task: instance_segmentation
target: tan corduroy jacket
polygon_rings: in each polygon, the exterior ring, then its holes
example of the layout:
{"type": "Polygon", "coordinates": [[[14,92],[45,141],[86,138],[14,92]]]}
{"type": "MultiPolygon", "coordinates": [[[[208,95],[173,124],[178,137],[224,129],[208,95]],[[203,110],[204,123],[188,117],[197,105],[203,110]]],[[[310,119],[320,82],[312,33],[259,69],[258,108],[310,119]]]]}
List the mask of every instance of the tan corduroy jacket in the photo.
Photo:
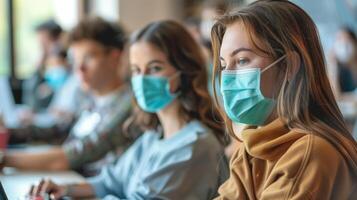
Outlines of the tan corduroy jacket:
{"type": "Polygon", "coordinates": [[[357,199],[357,179],[351,168],[336,148],[324,139],[315,135],[299,133],[295,131],[287,129],[279,119],[259,129],[247,129],[242,132],[243,143],[238,150],[232,157],[230,165],[230,177],[219,189],[219,195],[215,200],[253,200],[257,199],[262,200],[308,200],[312,199],[323,200],[331,199],[336,200],[347,200],[357,199]]]}

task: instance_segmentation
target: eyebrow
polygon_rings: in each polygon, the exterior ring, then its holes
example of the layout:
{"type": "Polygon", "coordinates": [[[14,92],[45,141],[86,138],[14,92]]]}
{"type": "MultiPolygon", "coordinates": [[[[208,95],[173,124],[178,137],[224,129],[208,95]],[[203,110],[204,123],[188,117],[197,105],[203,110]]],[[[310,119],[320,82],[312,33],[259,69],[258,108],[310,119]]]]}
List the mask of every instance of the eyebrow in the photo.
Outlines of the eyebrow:
{"type": "MultiPolygon", "coordinates": [[[[164,64],[164,62],[159,60],[152,60],[146,64],[146,68],[147,67],[155,63],[164,64]]],[[[130,68],[139,68],[139,66],[135,64],[129,64],[130,68]]]]}
{"type": "MultiPolygon", "coordinates": [[[[230,57],[232,57],[236,55],[237,54],[242,51],[246,51],[253,52],[253,50],[248,48],[242,47],[240,48],[238,48],[233,51],[230,55],[230,57]]],[[[220,60],[224,61],[224,58],[220,57],[220,60]]]]}
{"type": "Polygon", "coordinates": [[[230,55],[232,57],[242,51],[248,51],[253,52],[253,50],[251,49],[242,47],[242,48],[235,49],[230,55]]]}
{"type": "Polygon", "coordinates": [[[152,61],[148,62],[146,66],[148,66],[155,63],[164,64],[164,62],[159,60],[150,60],[152,61]]]}

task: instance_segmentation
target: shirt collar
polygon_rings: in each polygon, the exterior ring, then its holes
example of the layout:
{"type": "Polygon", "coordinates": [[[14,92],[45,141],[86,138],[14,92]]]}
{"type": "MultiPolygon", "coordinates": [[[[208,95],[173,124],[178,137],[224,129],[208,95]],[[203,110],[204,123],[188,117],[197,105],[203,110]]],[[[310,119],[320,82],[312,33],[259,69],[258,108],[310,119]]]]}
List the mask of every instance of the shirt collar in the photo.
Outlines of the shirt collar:
{"type": "Polygon", "coordinates": [[[245,145],[245,148],[249,155],[260,159],[269,160],[274,160],[279,158],[291,145],[294,142],[305,134],[290,130],[283,122],[281,119],[277,119],[265,126],[260,128],[253,128],[249,127],[242,131],[243,144],[245,145]]]}
{"type": "Polygon", "coordinates": [[[120,95],[123,89],[123,87],[120,87],[107,94],[102,96],[94,96],[94,104],[96,108],[103,108],[107,106],[112,104],[117,99],[118,95],[120,95]]]}

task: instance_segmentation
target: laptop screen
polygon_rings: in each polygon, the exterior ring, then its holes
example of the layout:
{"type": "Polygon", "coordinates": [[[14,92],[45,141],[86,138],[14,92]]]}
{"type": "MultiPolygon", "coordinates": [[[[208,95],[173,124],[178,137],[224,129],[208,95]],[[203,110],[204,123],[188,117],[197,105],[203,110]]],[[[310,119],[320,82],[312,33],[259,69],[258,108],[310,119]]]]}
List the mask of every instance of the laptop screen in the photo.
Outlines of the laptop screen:
{"type": "Polygon", "coordinates": [[[6,195],[5,191],[0,181],[0,200],[8,200],[7,196],[6,195]]]}
{"type": "Polygon", "coordinates": [[[14,100],[10,85],[7,77],[1,76],[0,77],[0,112],[7,127],[16,127],[18,123],[18,122],[15,110],[16,109],[14,100]]]}

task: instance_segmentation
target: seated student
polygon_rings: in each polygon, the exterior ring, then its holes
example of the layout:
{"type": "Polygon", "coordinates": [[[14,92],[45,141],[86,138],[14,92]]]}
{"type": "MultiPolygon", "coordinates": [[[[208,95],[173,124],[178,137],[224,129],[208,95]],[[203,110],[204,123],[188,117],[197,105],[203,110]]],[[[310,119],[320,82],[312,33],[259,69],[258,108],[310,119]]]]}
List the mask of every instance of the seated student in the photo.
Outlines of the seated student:
{"type": "Polygon", "coordinates": [[[50,53],[50,54],[46,60],[45,72],[44,73],[44,78],[50,89],[56,93],[64,84],[69,75],[69,66],[67,62],[67,54],[66,49],[59,47],[55,47],[57,48],[52,49],[50,53]]]}
{"type": "Polygon", "coordinates": [[[46,62],[52,50],[58,46],[61,46],[61,38],[63,31],[60,25],[55,22],[52,18],[40,24],[36,28],[36,34],[41,51],[41,57],[38,62],[36,66],[36,70],[34,74],[29,78],[24,81],[23,86],[23,102],[34,112],[38,112],[43,110],[47,108],[53,96],[52,94],[48,95],[43,95],[39,86],[46,84],[44,77],[45,68],[46,62]]]}
{"type": "Polygon", "coordinates": [[[230,165],[230,178],[220,187],[218,199],[314,199],[355,199],[357,195],[357,145],[347,130],[344,122],[335,100],[326,74],[324,58],[316,27],[311,18],[300,8],[291,2],[283,0],[261,0],[239,10],[228,14],[219,19],[212,29],[212,35],[215,63],[215,72],[220,74],[222,96],[227,127],[235,137],[243,142],[238,151],[233,155],[230,165]],[[249,125],[241,132],[237,132],[236,125],[243,124],[249,125]]]}
{"type": "Polygon", "coordinates": [[[71,73],[64,84],[56,93],[52,99],[50,104],[46,110],[42,112],[33,114],[30,120],[30,124],[26,126],[21,127],[23,130],[18,130],[20,129],[16,127],[17,131],[21,131],[25,130],[29,132],[36,131],[39,127],[41,131],[45,128],[53,129],[55,127],[63,132],[68,132],[70,129],[72,124],[77,118],[83,110],[86,104],[93,103],[92,96],[90,92],[81,87],[80,80],[78,74],[71,70],[71,73]]]}
{"type": "MultiPolygon", "coordinates": [[[[59,46],[55,46],[50,50],[49,54],[46,59],[45,64],[43,75],[44,82],[38,84],[34,95],[42,99],[48,99],[51,103],[55,97],[59,92],[62,88],[62,87],[66,82],[70,74],[69,65],[67,61],[67,53],[65,48],[59,46]]],[[[48,107],[36,111],[32,109],[26,109],[19,112],[18,117],[20,120],[21,127],[25,127],[37,124],[37,120],[38,116],[44,113],[48,110],[48,107]]],[[[42,126],[41,122],[39,125],[42,126]]]]}
{"type": "Polygon", "coordinates": [[[73,185],[58,185],[49,180],[43,181],[31,191],[32,196],[49,192],[56,199],[66,195],[76,198],[83,197],[97,197],[107,199],[211,199],[215,196],[218,186],[227,176],[228,166],[224,159],[223,147],[221,143],[224,137],[222,127],[216,120],[210,97],[207,88],[207,80],[204,60],[198,45],[185,29],[177,23],[172,21],[153,22],[133,35],[129,52],[130,63],[132,71],[132,84],[137,103],[140,108],[129,122],[139,123],[145,130],[144,134],[122,155],[116,164],[104,167],[100,175],[88,180],[88,183],[73,185]]]}
{"type": "Polygon", "coordinates": [[[346,93],[355,91],[357,87],[357,38],[355,34],[352,29],[347,27],[340,29],[336,37],[336,40],[334,46],[333,53],[334,63],[337,68],[335,76],[337,77],[338,85],[336,89],[338,90],[337,93],[346,93]]]}
{"type": "MultiPolygon", "coordinates": [[[[90,164],[103,158],[110,152],[122,151],[131,143],[131,139],[124,135],[122,131],[122,124],[130,114],[131,110],[131,100],[132,96],[128,86],[119,75],[119,73],[123,67],[120,63],[125,41],[124,33],[120,28],[110,24],[99,18],[90,18],[81,22],[75,27],[70,36],[71,46],[74,51],[74,64],[81,81],[82,87],[86,87],[92,94],[94,102],[86,106],[74,124],[66,140],[62,145],[43,152],[29,153],[31,152],[8,151],[5,156],[2,165],[16,168],[32,170],[56,170],[73,169],[80,170],[82,169],[92,171],[90,164]]],[[[21,140],[27,142],[40,139],[45,140],[55,139],[67,134],[56,131],[46,131],[42,128],[33,132],[22,132],[11,133],[10,139],[15,140],[21,140]]]]}

